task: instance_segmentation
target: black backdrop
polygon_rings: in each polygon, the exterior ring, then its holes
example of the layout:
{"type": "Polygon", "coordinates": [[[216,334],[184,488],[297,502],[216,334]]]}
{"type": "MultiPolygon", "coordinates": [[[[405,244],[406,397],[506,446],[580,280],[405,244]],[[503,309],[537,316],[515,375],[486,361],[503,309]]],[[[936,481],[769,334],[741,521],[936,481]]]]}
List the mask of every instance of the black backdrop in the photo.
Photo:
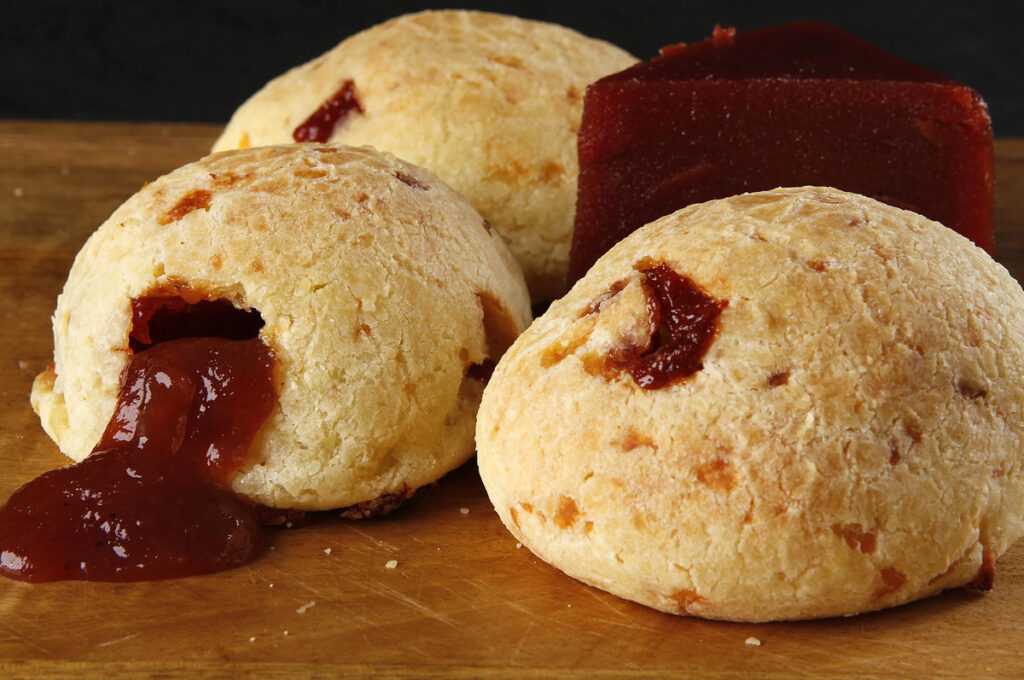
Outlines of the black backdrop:
{"type": "MultiPolygon", "coordinates": [[[[0,118],[191,121],[224,122],[244,99],[272,77],[329,49],[346,36],[398,14],[430,7],[449,7],[453,4],[399,2],[394,0],[209,0],[205,2],[98,0],[0,0],[0,118]]],[[[695,41],[707,37],[715,23],[749,29],[803,19],[824,20],[855,33],[884,48],[975,87],[988,102],[997,136],[1024,136],[1024,0],[966,0],[953,4],[936,0],[835,2],[802,0],[749,2],[732,1],[618,2],[595,0],[584,3],[526,2],[477,2],[461,5],[560,23],[618,44],[643,59],[652,56],[664,44],[695,41]]]]}

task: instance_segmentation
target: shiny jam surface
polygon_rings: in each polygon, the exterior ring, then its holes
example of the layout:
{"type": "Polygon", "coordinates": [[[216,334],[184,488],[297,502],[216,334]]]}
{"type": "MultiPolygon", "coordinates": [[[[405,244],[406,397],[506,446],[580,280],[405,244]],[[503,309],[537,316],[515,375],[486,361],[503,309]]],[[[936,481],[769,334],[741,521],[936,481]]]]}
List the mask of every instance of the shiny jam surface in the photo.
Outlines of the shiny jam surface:
{"type": "Polygon", "coordinates": [[[744,32],[719,31],[706,41],[663,49],[660,56],[593,83],[587,90],[578,141],[580,170],[575,225],[570,256],[570,283],[581,277],[606,250],[642,225],[690,204],[783,186],[828,186],[865,195],[925,215],[966,236],[991,253],[993,245],[993,153],[991,125],[984,102],[972,89],[887,53],[843,31],[820,23],[805,22],[744,32]]]}
{"type": "Polygon", "coordinates": [[[127,581],[171,578],[228,569],[253,559],[260,551],[262,532],[257,509],[227,489],[228,477],[244,463],[249,445],[275,403],[271,352],[259,339],[231,340],[213,336],[165,341],[135,354],[124,371],[116,410],[93,454],[78,464],[48,472],[17,490],[0,511],[0,573],[11,578],[36,582],[69,579],[127,581]]]}
{"type": "Polygon", "coordinates": [[[689,279],[678,274],[664,263],[641,269],[644,286],[648,293],[648,306],[655,329],[650,347],[638,356],[627,361],[626,368],[640,387],[647,389],[656,389],[690,376],[703,368],[702,361],[717,332],[718,317],[729,301],[718,301],[708,295],[689,279]]]}
{"type": "Polygon", "coordinates": [[[337,124],[353,111],[362,113],[363,109],[355,95],[354,84],[353,80],[346,80],[337,93],[327,100],[301,124],[292,133],[295,142],[326,142],[330,139],[337,124]]]}

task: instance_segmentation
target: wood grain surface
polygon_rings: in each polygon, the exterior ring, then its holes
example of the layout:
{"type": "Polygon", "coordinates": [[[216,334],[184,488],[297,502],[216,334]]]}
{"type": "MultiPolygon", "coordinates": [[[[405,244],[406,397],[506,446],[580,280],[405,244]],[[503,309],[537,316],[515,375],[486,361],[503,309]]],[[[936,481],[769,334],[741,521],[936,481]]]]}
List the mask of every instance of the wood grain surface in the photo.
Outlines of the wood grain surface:
{"type": "MultiPolygon", "coordinates": [[[[888,611],[841,619],[761,625],[711,622],[661,614],[575,582],[518,547],[490,506],[472,462],[425,491],[406,508],[386,518],[355,523],[328,513],[302,529],[277,531],[271,549],[253,564],[226,573],[164,582],[125,584],[66,582],[32,585],[0,579],[0,673],[9,678],[92,677],[294,678],[299,677],[453,678],[758,677],[1024,677],[1024,542],[998,561],[995,589],[984,594],[959,589],[888,611]]],[[[0,122],[0,481],[0,501],[32,477],[67,462],[41,430],[27,400],[32,377],[51,361],[50,314],[76,251],[95,227],[146,181],[205,154],[220,127],[188,125],[0,122]]],[[[1019,281],[1024,275],[1024,139],[997,142],[997,257],[1019,281]]]]}

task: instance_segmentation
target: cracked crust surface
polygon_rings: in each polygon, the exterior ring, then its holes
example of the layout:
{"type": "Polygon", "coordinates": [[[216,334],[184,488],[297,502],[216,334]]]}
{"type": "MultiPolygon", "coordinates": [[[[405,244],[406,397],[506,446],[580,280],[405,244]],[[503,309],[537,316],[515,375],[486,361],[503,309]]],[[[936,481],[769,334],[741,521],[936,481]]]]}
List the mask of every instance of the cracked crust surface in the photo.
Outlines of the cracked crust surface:
{"type": "Polygon", "coordinates": [[[91,236],[76,258],[54,314],[55,364],[34,383],[31,400],[48,434],[75,461],[88,455],[113,412],[121,372],[127,361],[132,298],[185,284],[192,293],[229,301],[237,308],[258,310],[265,323],[259,334],[275,354],[278,403],[250,449],[250,461],[233,479],[233,489],[267,505],[315,510],[353,505],[430,483],[469,458],[473,451],[473,425],[483,383],[465,374],[476,364],[498,357],[530,320],[529,298],[518,266],[498,236],[485,228],[483,218],[461,197],[430,173],[368,148],[308,144],[215,154],[154,181],[128,200],[91,236]]]}
{"type": "Polygon", "coordinates": [[[546,301],[564,294],[577,185],[576,136],[581,118],[583,93],[590,82],[636,63],[636,59],[619,48],[557,25],[484,12],[462,11],[432,11],[398,17],[350,37],[329,52],[274,79],[238,108],[213,150],[292,142],[292,132],[349,80],[363,113],[352,113],[336,126],[330,141],[373,146],[431,170],[467,198],[500,232],[521,264],[534,301],[546,301]]]}
{"type": "Polygon", "coordinates": [[[580,580],[663,611],[720,619],[759,621],[845,615],[892,606],[955,586],[990,586],[994,562],[1024,531],[1024,412],[1024,292],[1002,267],[960,235],[918,215],[837,190],[805,187],[749,194],[689,207],[642,228],[608,252],[580,282],[522,335],[498,366],[482,400],[477,427],[479,471],[498,514],[512,533],[540,557],[580,580]],[[644,391],[626,371],[611,375],[590,367],[620,347],[646,343],[652,335],[647,299],[635,264],[647,258],[666,264],[727,304],[700,372],[665,388],[644,391]]]}

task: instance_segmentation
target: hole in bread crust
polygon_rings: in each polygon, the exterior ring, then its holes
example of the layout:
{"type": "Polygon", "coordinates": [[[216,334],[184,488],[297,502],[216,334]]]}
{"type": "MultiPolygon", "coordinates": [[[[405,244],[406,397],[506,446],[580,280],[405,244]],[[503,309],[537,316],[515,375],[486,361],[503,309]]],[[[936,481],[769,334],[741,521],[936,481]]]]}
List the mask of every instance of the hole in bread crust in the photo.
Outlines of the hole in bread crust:
{"type": "Polygon", "coordinates": [[[243,340],[257,338],[264,322],[258,311],[238,309],[230,301],[223,299],[209,299],[193,290],[186,284],[178,283],[132,300],[132,321],[129,331],[128,344],[131,351],[137,353],[158,343],[185,338],[206,337],[216,337],[233,340],[243,340]],[[173,291],[179,294],[165,294],[173,291]]]}
{"type": "Polygon", "coordinates": [[[641,275],[641,282],[647,298],[647,311],[652,323],[652,334],[643,348],[630,344],[613,349],[604,362],[608,370],[588,372],[592,375],[603,374],[607,377],[621,370],[628,371],[637,385],[646,390],[655,390],[686,379],[703,369],[703,358],[717,335],[719,314],[728,306],[728,300],[718,300],[710,296],[692,280],[680,274],[664,263],[657,263],[648,258],[643,258],[633,265],[641,275]]]}

